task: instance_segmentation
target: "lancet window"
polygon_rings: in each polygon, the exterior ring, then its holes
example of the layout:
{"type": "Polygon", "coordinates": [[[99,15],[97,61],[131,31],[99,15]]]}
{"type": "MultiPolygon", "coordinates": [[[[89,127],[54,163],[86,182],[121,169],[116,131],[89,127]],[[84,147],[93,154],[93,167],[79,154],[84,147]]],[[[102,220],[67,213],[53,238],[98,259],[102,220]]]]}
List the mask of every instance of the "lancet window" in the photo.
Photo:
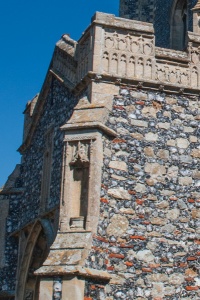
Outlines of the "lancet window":
{"type": "Polygon", "coordinates": [[[188,28],[188,5],[187,0],[176,0],[174,3],[172,10],[171,23],[171,48],[177,50],[184,50],[186,46],[186,36],[188,28]]]}

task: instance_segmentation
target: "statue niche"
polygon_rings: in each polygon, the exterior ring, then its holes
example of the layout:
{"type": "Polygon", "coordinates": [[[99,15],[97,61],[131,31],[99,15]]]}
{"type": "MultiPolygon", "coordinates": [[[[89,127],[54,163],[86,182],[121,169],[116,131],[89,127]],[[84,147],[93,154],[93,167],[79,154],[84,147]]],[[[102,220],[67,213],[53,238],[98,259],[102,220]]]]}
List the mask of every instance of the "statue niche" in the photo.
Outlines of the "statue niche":
{"type": "Polygon", "coordinates": [[[71,200],[70,227],[73,228],[84,228],[86,220],[88,208],[88,198],[89,180],[90,154],[89,152],[90,146],[87,141],[79,141],[77,144],[73,145],[72,154],[72,159],[70,163],[71,183],[71,200]]]}

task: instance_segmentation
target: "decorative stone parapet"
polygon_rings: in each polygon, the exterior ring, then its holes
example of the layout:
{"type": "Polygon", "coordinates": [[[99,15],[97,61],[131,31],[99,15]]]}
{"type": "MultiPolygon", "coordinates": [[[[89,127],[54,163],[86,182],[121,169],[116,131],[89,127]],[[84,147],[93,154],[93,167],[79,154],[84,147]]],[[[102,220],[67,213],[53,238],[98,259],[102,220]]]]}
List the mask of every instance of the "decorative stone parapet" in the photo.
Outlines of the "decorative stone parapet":
{"type": "Polygon", "coordinates": [[[98,74],[98,78],[105,76],[110,76],[113,78],[120,78],[154,83],[174,87],[198,89],[200,85],[199,73],[200,69],[200,53],[199,49],[200,43],[199,37],[193,33],[188,32],[188,47],[185,52],[155,47],[155,38],[152,24],[133,20],[118,18],[113,15],[101,13],[96,13],[92,20],[92,24],[86,31],[78,42],[72,41],[66,34],[57,44],[56,54],[52,64],[52,69],[55,73],[59,73],[65,82],[70,82],[69,86],[75,88],[84,78],[88,72],[98,74]],[[67,63],[68,67],[61,70],[65,64],[63,60],[67,63]],[[69,60],[72,63],[68,64],[69,60]],[[64,48],[63,44],[66,44],[64,48]]]}

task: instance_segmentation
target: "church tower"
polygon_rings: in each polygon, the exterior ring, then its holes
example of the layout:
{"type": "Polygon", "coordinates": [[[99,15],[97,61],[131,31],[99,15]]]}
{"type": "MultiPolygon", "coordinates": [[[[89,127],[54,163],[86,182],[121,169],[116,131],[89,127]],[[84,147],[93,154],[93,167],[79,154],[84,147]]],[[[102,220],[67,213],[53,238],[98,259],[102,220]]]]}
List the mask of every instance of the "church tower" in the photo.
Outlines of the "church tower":
{"type": "Polygon", "coordinates": [[[120,16],[98,12],[93,16],[91,23],[77,42],[65,34],[58,40],[41,92],[26,105],[23,142],[19,149],[22,156],[22,164],[17,166],[0,193],[0,300],[178,300],[200,300],[199,264],[200,260],[200,94],[200,0],[120,0],[120,16]]]}
{"type": "Polygon", "coordinates": [[[156,40],[156,45],[160,47],[169,48],[176,50],[185,50],[187,41],[186,35],[187,31],[193,31],[193,14],[192,9],[198,1],[196,0],[166,0],[162,1],[158,0],[120,0],[120,17],[136,20],[140,21],[153,23],[155,32],[156,40]]]}

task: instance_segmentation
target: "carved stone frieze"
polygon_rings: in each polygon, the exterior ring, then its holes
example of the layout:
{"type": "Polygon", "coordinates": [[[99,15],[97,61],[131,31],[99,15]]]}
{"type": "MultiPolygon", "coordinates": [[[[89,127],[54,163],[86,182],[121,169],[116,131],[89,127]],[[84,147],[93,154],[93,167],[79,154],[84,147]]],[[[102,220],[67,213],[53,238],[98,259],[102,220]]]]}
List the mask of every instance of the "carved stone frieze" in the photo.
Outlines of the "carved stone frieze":
{"type": "Polygon", "coordinates": [[[126,35],[126,31],[124,34],[118,33],[115,30],[114,32],[110,31],[106,31],[105,33],[105,37],[104,42],[105,48],[120,51],[124,51],[128,53],[149,55],[153,55],[154,51],[154,39],[147,37],[147,38],[140,35],[140,36],[128,33],[126,35]]]}

